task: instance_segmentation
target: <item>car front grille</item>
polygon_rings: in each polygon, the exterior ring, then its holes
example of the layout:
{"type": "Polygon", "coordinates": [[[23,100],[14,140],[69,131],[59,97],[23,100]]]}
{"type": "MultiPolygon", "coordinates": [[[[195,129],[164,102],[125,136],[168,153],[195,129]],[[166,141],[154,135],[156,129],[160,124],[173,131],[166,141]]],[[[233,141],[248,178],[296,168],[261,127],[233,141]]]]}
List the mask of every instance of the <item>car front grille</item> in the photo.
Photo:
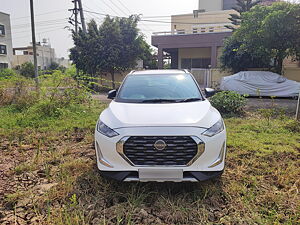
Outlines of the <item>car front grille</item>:
{"type": "Polygon", "coordinates": [[[191,137],[187,136],[132,136],[124,143],[123,148],[123,153],[134,165],[139,166],[184,166],[191,162],[196,155],[197,155],[198,147],[197,143],[191,137]],[[160,140],[164,141],[166,145],[163,150],[157,150],[154,145],[156,141],[160,141],[160,140]]]}

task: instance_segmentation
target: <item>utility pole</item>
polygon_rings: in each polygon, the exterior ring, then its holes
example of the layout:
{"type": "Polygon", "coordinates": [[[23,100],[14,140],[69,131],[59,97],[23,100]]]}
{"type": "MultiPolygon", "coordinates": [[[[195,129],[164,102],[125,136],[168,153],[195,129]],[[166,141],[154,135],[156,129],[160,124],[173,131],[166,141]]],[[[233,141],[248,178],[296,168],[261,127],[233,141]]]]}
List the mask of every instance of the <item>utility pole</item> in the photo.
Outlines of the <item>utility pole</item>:
{"type": "Polygon", "coordinates": [[[75,22],[75,33],[78,34],[78,9],[77,0],[72,1],[74,2],[74,8],[75,22]]]}
{"type": "Polygon", "coordinates": [[[83,11],[82,2],[81,0],[77,0],[78,2],[79,9],[80,13],[82,28],[83,32],[86,33],[87,33],[85,21],[84,15],[83,11]]]}
{"type": "Polygon", "coordinates": [[[296,113],[296,120],[299,120],[300,122],[300,93],[299,91],[298,101],[296,113]]]}
{"type": "Polygon", "coordinates": [[[36,85],[36,89],[40,88],[39,87],[38,73],[37,58],[36,40],[35,33],[35,28],[34,15],[34,11],[33,0],[30,0],[30,4],[31,20],[32,37],[33,52],[34,64],[34,74],[36,85]]]}
{"type": "MultiPolygon", "coordinates": [[[[75,33],[77,36],[78,32],[78,0],[74,0],[72,1],[74,4],[74,9],[70,9],[69,11],[72,11],[74,15],[75,19],[75,20],[74,23],[75,21],[74,27],[75,25],[75,33]]],[[[76,66],[76,76],[78,79],[79,75],[79,71],[76,66]]],[[[70,17],[70,23],[73,25],[72,21],[74,20],[70,17]]]]}

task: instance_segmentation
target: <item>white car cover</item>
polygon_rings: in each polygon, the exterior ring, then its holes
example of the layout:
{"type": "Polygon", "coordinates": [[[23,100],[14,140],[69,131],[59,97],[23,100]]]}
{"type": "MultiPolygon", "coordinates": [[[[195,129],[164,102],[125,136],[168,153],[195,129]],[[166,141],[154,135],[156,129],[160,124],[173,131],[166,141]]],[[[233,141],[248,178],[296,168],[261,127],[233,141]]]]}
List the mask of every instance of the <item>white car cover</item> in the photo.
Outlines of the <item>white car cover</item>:
{"type": "Polygon", "coordinates": [[[300,87],[300,83],[295,81],[289,80],[286,78],[275,73],[262,71],[243,71],[238,73],[231,76],[225,77],[222,79],[220,88],[224,91],[235,91],[241,94],[246,94],[250,96],[265,96],[286,97],[292,97],[299,96],[300,87]]]}

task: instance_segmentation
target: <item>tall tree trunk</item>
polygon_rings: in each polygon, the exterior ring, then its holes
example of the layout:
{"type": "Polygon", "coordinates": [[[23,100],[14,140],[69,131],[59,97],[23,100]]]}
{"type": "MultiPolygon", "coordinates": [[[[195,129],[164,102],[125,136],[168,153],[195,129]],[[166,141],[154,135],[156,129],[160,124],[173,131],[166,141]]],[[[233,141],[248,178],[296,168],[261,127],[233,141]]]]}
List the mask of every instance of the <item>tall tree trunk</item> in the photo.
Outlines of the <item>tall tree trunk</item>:
{"type": "Polygon", "coordinates": [[[282,74],[283,64],[283,58],[281,57],[279,57],[278,60],[276,72],[279,74],[282,74]]]}
{"type": "Polygon", "coordinates": [[[112,88],[115,89],[116,89],[115,80],[115,72],[113,71],[111,72],[112,84],[112,88]]]}
{"type": "Polygon", "coordinates": [[[283,65],[283,61],[285,57],[284,50],[282,51],[283,50],[279,50],[276,57],[276,71],[278,74],[282,74],[283,65]]]}

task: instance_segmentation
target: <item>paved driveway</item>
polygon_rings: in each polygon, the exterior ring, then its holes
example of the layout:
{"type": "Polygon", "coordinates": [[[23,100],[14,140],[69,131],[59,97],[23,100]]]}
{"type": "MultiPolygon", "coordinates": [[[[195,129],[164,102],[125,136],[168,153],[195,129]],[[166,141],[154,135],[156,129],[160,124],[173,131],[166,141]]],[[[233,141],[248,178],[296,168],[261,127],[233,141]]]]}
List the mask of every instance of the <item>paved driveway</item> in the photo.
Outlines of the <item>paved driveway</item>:
{"type": "MultiPolygon", "coordinates": [[[[246,107],[246,111],[254,111],[258,109],[265,108],[270,108],[274,107],[279,108],[284,108],[288,114],[292,115],[295,114],[297,105],[297,100],[291,99],[283,99],[285,98],[280,99],[258,98],[248,98],[248,102],[246,107]]],[[[112,100],[107,99],[107,95],[105,94],[100,94],[98,95],[93,95],[93,98],[105,103],[108,103],[112,100]]]]}

